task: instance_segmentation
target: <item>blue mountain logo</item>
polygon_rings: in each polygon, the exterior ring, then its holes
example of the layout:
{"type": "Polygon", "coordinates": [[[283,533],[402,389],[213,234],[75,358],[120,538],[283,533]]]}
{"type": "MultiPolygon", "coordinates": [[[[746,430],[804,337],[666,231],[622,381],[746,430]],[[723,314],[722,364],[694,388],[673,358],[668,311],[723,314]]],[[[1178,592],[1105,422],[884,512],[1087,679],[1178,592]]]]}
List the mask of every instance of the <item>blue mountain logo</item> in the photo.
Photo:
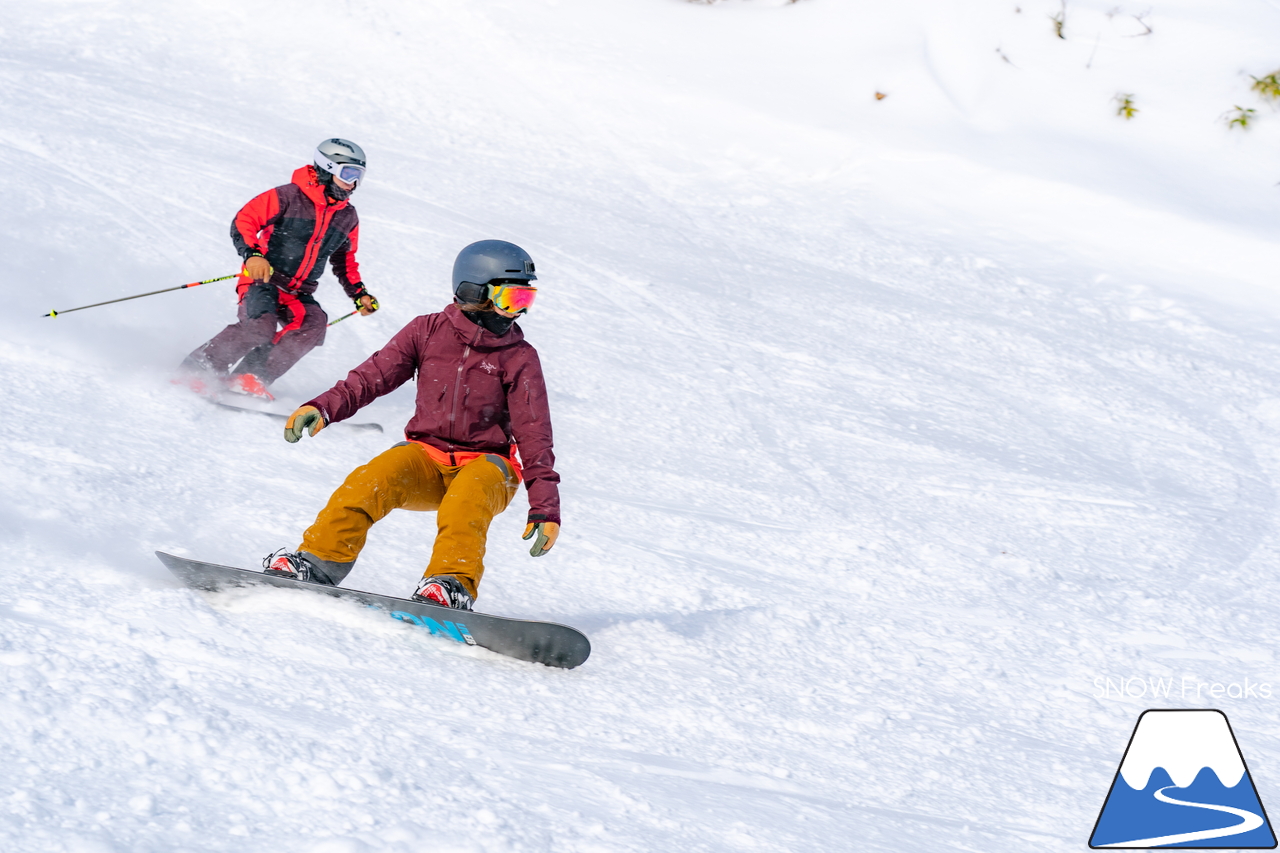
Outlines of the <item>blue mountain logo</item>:
{"type": "Polygon", "coordinates": [[[1147,710],[1140,716],[1094,828],[1089,845],[1093,849],[1193,848],[1198,849],[1276,849],[1277,841],[1226,716],[1219,710],[1147,710]]]}

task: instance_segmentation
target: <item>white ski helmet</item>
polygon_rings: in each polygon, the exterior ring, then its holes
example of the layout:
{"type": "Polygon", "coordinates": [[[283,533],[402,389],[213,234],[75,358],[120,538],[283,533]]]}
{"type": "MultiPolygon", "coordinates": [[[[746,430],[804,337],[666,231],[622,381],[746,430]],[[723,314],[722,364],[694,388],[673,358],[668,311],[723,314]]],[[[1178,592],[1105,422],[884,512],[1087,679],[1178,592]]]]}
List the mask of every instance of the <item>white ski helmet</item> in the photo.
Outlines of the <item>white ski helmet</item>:
{"type": "Polygon", "coordinates": [[[351,141],[339,138],[333,138],[322,141],[316,148],[314,161],[321,183],[327,183],[335,176],[344,182],[358,185],[363,178],[367,167],[366,156],[362,148],[351,141]]]}

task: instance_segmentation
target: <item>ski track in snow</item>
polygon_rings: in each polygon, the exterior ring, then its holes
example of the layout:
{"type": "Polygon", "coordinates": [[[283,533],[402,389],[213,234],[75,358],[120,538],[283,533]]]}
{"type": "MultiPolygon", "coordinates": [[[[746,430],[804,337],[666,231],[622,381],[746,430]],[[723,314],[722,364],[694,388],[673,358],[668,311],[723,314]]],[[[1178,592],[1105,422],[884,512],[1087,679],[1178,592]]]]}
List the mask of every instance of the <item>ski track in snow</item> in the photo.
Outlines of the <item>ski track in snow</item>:
{"type": "MultiPolygon", "coordinates": [[[[1153,7],[1154,36],[1134,39],[1105,3],[1071,4],[1080,35],[1058,44],[1045,18],[1057,2],[961,15],[939,0],[898,12],[818,0],[535,2],[81,4],[57,1],[12,10],[0,27],[0,151],[14,170],[0,215],[12,298],[0,321],[6,497],[0,523],[0,849],[19,851],[641,851],[656,850],[1065,851],[1083,848],[1136,715],[1152,700],[1095,698],[1094,678],[1136,676],[1275,683],[1280,386],[1273,160],[1280,122],[1265,113],[1250,136],[1228,134],[1215,116],[1248,96],[1246,76],[1271,72],[1280,11],[1238,2],[1170,2],[1153,7]],[[385,424],[387,435],[333,430],[290,447],[275,422],[216,409],[168,383],[168,369],[233,317],[229,287],[213,285],[47,320],[38,314],[233,271],[227,228],[238,205],[287,177],[328,134],[352,137],[371,153],[369,183],[359,191],[362,271],[384,310],[346,322],[276,387],[282,410],[328,387],[414,316],[445,305],[452,256],[469,241],[493,236],[521,242],[537,260],[544,293],[524,327],[548,371],[563,486],[565,532],[552,556],[528,559],[522,495],[493,525],[480,609],[574,624],[592,637],[593,657],[576,671],[553,671],[450,644],[351,604],[274,589],[201,594],[177,586],[151,554],[156,548],[243,567],[296,540],[345,473],[394,442],[414,403],[406,386],[354,418],[385,424]],[[1132,87],[1144,113],[1120,123],[1108,99],[1132,87]]],[[[434,517],[400,512],[377,526],[350,585],[404,596],[424,567],[434,517]]],[[[1222,700],[1269,801],[1280,747],[1270,702],[1222,700]]],[[[333,317],[348,304],[328,274],[317,295],[333,317]]]]}

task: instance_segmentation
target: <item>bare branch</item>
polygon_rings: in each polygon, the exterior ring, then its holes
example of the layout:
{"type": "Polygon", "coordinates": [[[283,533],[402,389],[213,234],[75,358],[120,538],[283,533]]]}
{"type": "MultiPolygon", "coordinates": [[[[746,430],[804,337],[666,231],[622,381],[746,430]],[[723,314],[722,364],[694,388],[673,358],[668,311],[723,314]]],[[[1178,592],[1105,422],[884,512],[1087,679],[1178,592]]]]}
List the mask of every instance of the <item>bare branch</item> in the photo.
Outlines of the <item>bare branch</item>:
{"type": "Polygon", "coordinates": [[[1143,37],[1151,35],[1154,31],[1145,19],[1150,15],[1152,10],[1149,9],[1138,15],[1130,16],[1144,28],[1144,32],[1131,35],[1126,37],[1143,37]]]}
{"type": "Polygon", "coordinates": [[[1066,0],[1061,0],[1061,10],[1056,14],[1048,17],[1054,22],[1054,30],[1058,38],[1065,40],[1065,36],[1063,31],[1066,19],[1066,0]]]}

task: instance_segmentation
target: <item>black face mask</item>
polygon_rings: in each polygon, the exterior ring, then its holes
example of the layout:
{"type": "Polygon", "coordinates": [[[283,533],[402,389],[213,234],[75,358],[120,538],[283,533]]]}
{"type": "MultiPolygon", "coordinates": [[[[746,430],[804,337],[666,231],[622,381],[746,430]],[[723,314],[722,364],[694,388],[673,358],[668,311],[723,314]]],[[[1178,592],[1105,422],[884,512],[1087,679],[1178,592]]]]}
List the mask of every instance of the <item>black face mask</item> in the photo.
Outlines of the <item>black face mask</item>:
{"type": "Polygon", "coordinates": [[[335,182],[332,174],[316,165],[315,170],[317,182],[323,186],[327,197],[332,201],[337,202],[344,201],[349,198],[355,187],[350,190],[344,190],[338,187],[335,182]]]}
{"type": "Polygon", "coordinates": [[[473,322],[490,332],[498,336],[506,335],[517,318],[513,317],[509,318],[501,316],[492,311],[462,311],[463,315],[473,322]]]}
{"type": "Polygon", "coordinates": [[[324,185],[326,194],[330,199],[336,202],[347,200],[354,189],[350,190],[346,190],[339,188],[333,181],[331,177],[324,185]]]}

